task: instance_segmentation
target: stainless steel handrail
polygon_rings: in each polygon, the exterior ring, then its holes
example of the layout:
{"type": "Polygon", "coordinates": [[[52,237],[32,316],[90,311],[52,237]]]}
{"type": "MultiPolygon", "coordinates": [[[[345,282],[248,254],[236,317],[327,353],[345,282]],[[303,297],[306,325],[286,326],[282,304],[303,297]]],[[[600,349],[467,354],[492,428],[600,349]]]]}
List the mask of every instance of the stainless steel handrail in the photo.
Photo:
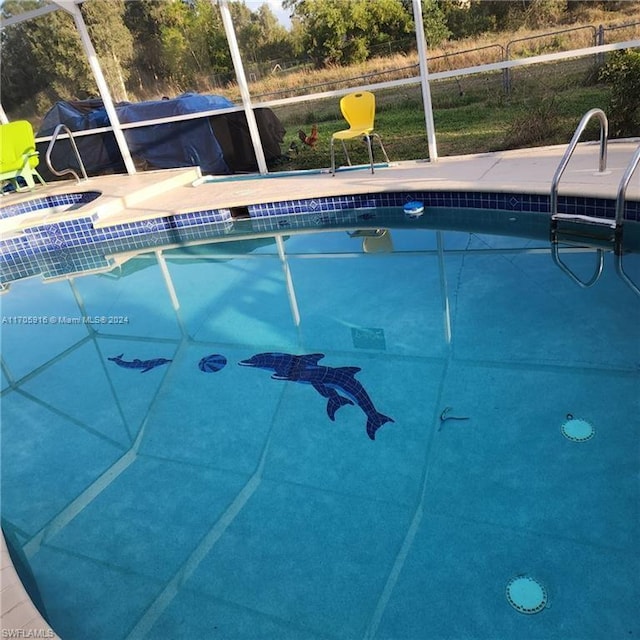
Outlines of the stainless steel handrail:
{"type": "MultiPolygon", "coordinates": [[[[607,156],[608,122],[605,112],[597,107],[586,112],[577,127],[571,140],[556,170],[552,180],[550,195],[550,210],[552,222],[552,230],[556,220],[564,216],[558,213],[558,185],[581,136],[588,123],[593,116],[597,116],[600,122],[599,173],[606,171],[607,156]]],[[[564,271],[575,283],[584,288],[592,286],[600,278],[604,264],[604,253],[602,249],[597,249],[597,258],[596,267],[590,279],[586,281],[577,276],[571,268],[563,262],[560,256],[557,238],[552,231],[552,242],[551,253],[554,263],[564,271]]]]}
{"type": "Polygon", "coordinates": [[[557,168],[552,180],[550,199],[550,211],[552,216],[557,213],[558,189],[558,184],[561,178],[582,134],[588,123],[594,115],[598,117],[600,124],[599,172],[604,172],[606,168],[607,158],[608,122],[606,115],[602,109],[595,108],[590,110],[584,115],[575,131],[574,135],[557,168]]]}
{"type": "Polygon", "coordinates": [[[47,149],[45,157],[46,163],[50,171],[57,176],[61,176],[71,174],[75,177],[78,183],[82,182],[78,174],[74,169],[68,168],[58,172],[52,165],[51,160],[51,153],[61,131],[65,131],[67,133],[74,152],[78,161],[84,180],[88,180],[88,176],[84,165],[81,158],[76,144],[71,131],[65,124],[58,124],[55,129],[47,149]]]}
{"type": "Polygon", "coordinates": [[[571,268],[561,259],[557,242],[552,243],[551,253],[554,263],[572,279],[577,284],[583,288],[588,288],[597,282],[603,272],[604,262],[604,253],[602,249],[597,249],[596,259],[597,257],[596,267],[590,279],[586,281],[577,276],[571,268]]]}
{"type": "Polygon", "coordinates": [[[624,212],[626,197],[626,192],[632,176],[640,163],[640,146],[638,146],[622,177],[617,193],[615,217],[616,225],[620,238],[616,245],[616,262],[615,264],[617,273],[621,278],[632,290],[636,295],[640,296],[640,289],[629,277],[624,270],[622,264],[623,250],[621,233],[624,220],[624,212]]]}
{"type": "Polygon", "coordinates": [[[615,215],[616,225],[622,225],[626,196],[626,192],[632,176],[636,169],[640,163],[640,146],[638,146],[627,167],[619,185],[616,201],[616,210],[615,215]]]}

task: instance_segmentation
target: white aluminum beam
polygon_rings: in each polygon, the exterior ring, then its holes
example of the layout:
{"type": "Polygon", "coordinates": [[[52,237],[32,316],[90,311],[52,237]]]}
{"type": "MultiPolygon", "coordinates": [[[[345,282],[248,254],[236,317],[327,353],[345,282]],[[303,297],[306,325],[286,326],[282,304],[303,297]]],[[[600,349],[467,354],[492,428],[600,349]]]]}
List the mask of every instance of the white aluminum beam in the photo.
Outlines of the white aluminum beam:
{"type": "Polygon", "coordinates": [[[0,24],[1,28],[6,27],[39,17],[46,14],[57,10],[58,6],[55,4],[48,5],[29,11],[24,12],[12,17],[2,19],[0,24]]]}
{"type": "MultiPolygon", "coordinates": [[[[222,20],[230,50],[232,60],[246,116],[251,139],[255,154],[260,174],[264,174],[268,173],[265,157],[252,105],[241,56],[239,49],[231,15],[228,6],[228,0],[218,0],[218,4],[220,9],[222,20]]],[[[210,1],[215,4],[215,0],[210,1]]]]}
{"type": "Polygon", "coordinates": [[[435,162],[438,158],[431,96],[427,60],[427,44],[425,35],[423,22],[421,0],[412,0],[419,61],[422,94],[427,134],[429,157],[430,162],[435,162]]]}
{"type": "Polygon", "coordinates": [[[136,170],[123,132],[121,128],[110,92],[102,71],[96,52],[91,41],[79,7],[73,0],[67,1],[56,0],[62,8],[71,13],[76,25],[86,55],[98,87],[104,106],[113,129],[114,135],[124,162],[128,174],[135,174],[136,170]]]}
{"type": "Polygon", "coordinates": [[[296,327],[300,326],[301,319],[294,286],[292,277],[286,254],[282,235],[275,235],[276,244],[284,275],[293,322],[296,327]]]}

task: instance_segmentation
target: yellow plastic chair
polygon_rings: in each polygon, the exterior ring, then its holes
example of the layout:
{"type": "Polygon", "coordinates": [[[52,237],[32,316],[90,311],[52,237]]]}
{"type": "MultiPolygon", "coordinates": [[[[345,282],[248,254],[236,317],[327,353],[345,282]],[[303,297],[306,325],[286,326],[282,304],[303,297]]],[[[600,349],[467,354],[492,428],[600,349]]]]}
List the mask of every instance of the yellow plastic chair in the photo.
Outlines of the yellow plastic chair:
{"type": "Polygon", "coordinates": [[[373,93],[365,91],[345,95],[340,101],[341,113],[349,125],[349,129],[339,131],[333,134],[330,142],[331,158],[331,173],[335,176],[335,155],[334,144],[335,140],[340,140],[349,166],[352,166],[345,144],[345,140],[363,137],[366,140],[371,168],[371,172],[374,173],[372,145],[371,138],[376,139],[388,164],[389,160],[380,137],[374,130],[375,108],[375,97],[373,93]]]}
{"type": "Polygon", "coordinates": [[[47,185],[35,168],[39,163],[39,155],[35,148],[35,140],[32,126],[27,120],[20,120],[0,125],[0,181],[11,180],[15,185],[16,191],[26,190],[18,183],[18,178],[22,178],[29,189],[35,189],[34,174],[43,185],[47,185]]]}

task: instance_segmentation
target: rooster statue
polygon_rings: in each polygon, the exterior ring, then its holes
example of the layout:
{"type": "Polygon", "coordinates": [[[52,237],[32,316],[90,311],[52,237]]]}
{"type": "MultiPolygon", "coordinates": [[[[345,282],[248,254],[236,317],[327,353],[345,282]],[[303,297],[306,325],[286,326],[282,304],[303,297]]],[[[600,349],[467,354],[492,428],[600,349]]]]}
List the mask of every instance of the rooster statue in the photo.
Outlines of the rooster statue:
{"type": "Polygon", "coordinates": [[[298,132],[298,136],[301,141],[306,145],[314,149],[318,139],[318,131],[317,124],[312,124],[311,132],[308,136],[301,128],[298,132]]]}

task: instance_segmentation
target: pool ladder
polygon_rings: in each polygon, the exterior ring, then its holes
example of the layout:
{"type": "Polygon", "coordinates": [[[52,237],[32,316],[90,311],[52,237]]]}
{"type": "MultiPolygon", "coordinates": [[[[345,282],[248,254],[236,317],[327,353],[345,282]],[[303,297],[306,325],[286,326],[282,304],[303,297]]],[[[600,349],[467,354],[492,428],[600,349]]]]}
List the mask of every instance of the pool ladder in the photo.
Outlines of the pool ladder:
{"type": "Polygon", "coordinates": [[[613,250],[615,257],[615,268],[620,278],[640,297],[640,289],[629,277],[623,269],[623,228],[626,193],[630,180],[640,161],[640,145],[636,150],[624,173],[618,188],[614,219],[608,218],[558,212],[558,184],[583,132],[591,118],[596,116],[600,122],[599,173],[606,171],[608,124],[605,112],[598,108],[589,110],[582,118],[566,151],[557,168],[552,181],[550,197],[551,223],[550,227],[551,253],[554,263],[562,269],[575,283],[584,288],[590,287],[597,282],[603,271],[605,250],[613,250]],[[560,257],[560,244],[571,245],[596,249],[596,267],[590,279],[586,280],[577,275],[560,257]]]}

